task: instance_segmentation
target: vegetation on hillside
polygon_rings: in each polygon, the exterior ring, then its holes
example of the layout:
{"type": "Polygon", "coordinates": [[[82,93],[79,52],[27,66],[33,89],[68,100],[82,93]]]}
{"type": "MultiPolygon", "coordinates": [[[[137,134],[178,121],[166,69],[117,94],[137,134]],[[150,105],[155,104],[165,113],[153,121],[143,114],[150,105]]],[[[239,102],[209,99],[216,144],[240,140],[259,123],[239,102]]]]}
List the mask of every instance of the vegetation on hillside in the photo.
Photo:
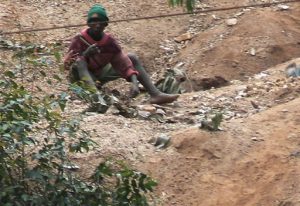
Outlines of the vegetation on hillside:
{"type": "Polygon", "coordinates": [[[29,80],[34,81],[43,79],[50,87],[59,83],[61,79],[57,74],[49,76],[48,64],[53,64],[55,57],[57,62],[61,60],[58,50],[53,51],[33,45],[21,46],[11,45],[9,49],[13,49],[15,60],[21,62],[10,71],[6,64],[2,66],[3,73],[0,77],[0,201],[3,206],[24,206],[30,205],[34,206],[47,205],[75,206],[112,205],[120,206],[133,205],[139,206],[144,205],[149,205],[147,198],[147,193],[152,191],[156,182],[146,175],[130,168],[123,162],[112,160],[103,161],[97,168],[93,168],[95,172],[89,177],[78,177],[73,170],[79,168],[69,159],[75,153],[88,152],[98,146],[90,138],[89,133],[80,128],[80,118],[76,119],[68,118],[65,112],[68,100],[69,94],[65,92],[50,94],[34,84],[30,85],[29,80]],[[24,72],[24,68],[31,71],[28,75],[24,72]],[[49,53],[46,58],[40,53],[49,53]],[[14,46],[19,47],[15,51],[14,46]]]}
{"type": "Polygon", "coordinates": [[[169,0],[169,4],[172,6],[184,6],[186,7],[188,11],[192,11],[195,5],[195,0],[169,0]]]}

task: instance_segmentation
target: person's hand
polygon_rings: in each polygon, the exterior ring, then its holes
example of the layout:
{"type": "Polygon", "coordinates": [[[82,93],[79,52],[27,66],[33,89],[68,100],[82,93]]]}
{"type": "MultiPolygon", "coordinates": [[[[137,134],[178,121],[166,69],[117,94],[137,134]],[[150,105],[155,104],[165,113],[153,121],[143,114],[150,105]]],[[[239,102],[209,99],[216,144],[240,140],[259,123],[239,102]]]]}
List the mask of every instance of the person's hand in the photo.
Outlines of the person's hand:
{"type": "Polygon", "coordinates": [[[135,98],[137,95],[138,97],[138,95],[140,92],[140,90],[137,84],[133,83],[132,84],[130,91],[130,96],[131,98],[135,98]]]}
{"type": "Polygon", "coordinates": [[[71,69],[71,65],[76,61],[76,57],[78,56],[78,53],[74,53],[73,49],[72,51],[71,49],[65,56],[63,61],[64,65],[64,71],[69,71],[71,69]]]}
{"type": "Polygon", "coordinates": [[[130,77],[132,84],[130,91],[130,96],[131,98],[135,98],[140,92],[140,90],[138,86],[138,82],[137,77],[136,75],[133,75],[130,77]]]}
{"type": "Polygon", "coordinates": [[[94,45],[90,45],[83,53],[84,58],[85,57],[89,57],[97,53],[100,53],[101,52],[99,48],[96,44],[92,44],[94,45]]]}

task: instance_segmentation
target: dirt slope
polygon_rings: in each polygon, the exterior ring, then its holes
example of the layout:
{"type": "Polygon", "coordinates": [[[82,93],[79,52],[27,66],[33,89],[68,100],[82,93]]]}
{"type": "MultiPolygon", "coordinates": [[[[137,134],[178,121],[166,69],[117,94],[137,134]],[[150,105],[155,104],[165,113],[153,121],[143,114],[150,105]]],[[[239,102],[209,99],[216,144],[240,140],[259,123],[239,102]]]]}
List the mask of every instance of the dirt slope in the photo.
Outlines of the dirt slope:
{"type": "MultiPolygon", "coordinates": [[[[92,134],[92,139],[101,146],[93,152],[72,157],[80,167],[78,174],[89,175],[102,158],[110,155],[124,159],[132,165],[153,175],[160,183],[157,191],[158,205],[202,206],[242,206],[246,205],[273,206],[300,206],[299,166],[300,150],[300,112],[299,108],[300,98],[300,78],[286,78],[284,70],[288,63],[280,63],[300,56],[300,4],[292,4],[289,10],[281,11],[276,7],[268,8],[219,12],[203,15],[196,15],[109,25],[108,30],[117,36],[125,49],[137,52],[154,78],[162,74],[165,69],[174,67],[178,62],[183,62],[189,78],[188,85],[192,85],[190,90],[198,90],[197,85],[203,77],[222,76],[231,81],[227,87],[183,94],[176,103],[153,109],[165,112],[163,123],[141,119],[128,119],[114,114],[113,109],[104,115],[92,113],[83,116],[83,127],[92,134]],[[222,125],[224,131],[212,133],[198,129],[198,124],[207,115],[215,111],[223,111],[225,119],[222,125]],[[173,137],[171,146],[164,150],[158,150],[148,143],[149,139],[163,134],[173,137]],[[174,37],[189,31],[193,36],[193,40],[180,43],[173,42],[174,37]],[[227,26],[226,20],[233,17],[237,18],[237,24],[231,27],[227,26]]],[[[0,6],[0,30],[21,29],[58,25],[83,23],[89,7],[98,1],[74,0],[30,0],[18,1],[2,0],[0,6]]],[[[128,0],[117,0],[113,1],[101,1],[109,11],[111,19],[154,15],[181,11],[181,9],[173,9],[168,7],[165,0],[152,1],[128,0]]],[[[9,35],[4,38],[21,42],[28,41],[39,43],[62,42],[66,46],[69,38],[78,32],[77,29],[58,30],[22,35],[9,35]]],[[[198,7],[203,9],[207,8],[229,6],[263,1],[202,0],[198,7]]],[[[52,88],[46,85],[44,80],[39,79],[33,83],[29,81],[28,85],[38,85],[50,93],[64,91],[67,87],[66,80],[52,88]]],[[[88,106],[79,101],[69,101],[67,106],[68,116],[78,116],[88,106]]],[[[9,51],[1,50],[0,57],[1,62],[9,63],[9,51]]],[[[49,75],[55,73],[63,75],[54,65],[50,70],[44,71],[49,75]]],[[[145,104],[142,97],[132,102],[138,105],[145,104]]],[[[127,89],[125,81],[119,81],[120,87],[127,89]]],[[[294,59],[299,64],[300,59],[294,59]]]]}
{"type": "Polygon", "coordinates": [[[276,107],[271,110],[255,115],[245,120],[234,120],[226,123],[225,131],[213,133],[206,132],[197,128],[184,130],[173,134],[173,144],[176,149],[177,153],[170,155],[160,155],[150,158],[158,160],[149,164],[148,170],[160,181],[160,191],[165,193],[166,205],[222,205],[235,206],[248,205],[300,205],[300,191],[299,180],[300,176],[299,147],[300,129],[299,131],[300,115],[299,108],[300,99],[276,107]]]}
{"type": "MultiPolygon", "coordinates": [[[[245,82],[241,82],[234,85],[206,92],[201,92],[185,95],[181,98],[182,108],[186,112],[182,116],[189,119],[195,118],[195,123],[199,117],[190,114],[200,113],[210,108],[220,108],[224,111],[228,110],[235,113],[231,118],[222,125],[224,131],[216,132],[209,132],[199,129],[196,125],[187,129],[169,133],[172,137],[172,145],[166,150],[160,152],[156,155],[151,154],[146,156],[144,162],[139,166],[150,173],[160,181],[158,193],[163,205],[182,205],[186,206],[193,205],[208,205],[213,206],[226,205],[230,206],[251,205],[273,206],[281,205],[300,205],[299,186],[300,128],[299,130],[300,113],[299,109],[300,95],[299,78],[295,80],[296,85],[287,82],[294,80],[283,78],[284,69],[289,62],[269,69],[263,73],[268,75],[262,78],[258,76],[245,82]],[[246,93],[240,97],[241,90],[246,93]]],[[[300,62],[299,58],[293,62],[300,62]]]]}
{"type": "MultiPolygon", "coordinates": [[[[166,68],[173,67],[179,62],[185,63],[184,67],[189,77],[195,81],[208,76],[221,75],[227,79],[242,79],[270,67],[299,56],[300,29],[299,25],[300,15],[300,4],[291,4],[289,10],[281,11],[276,7],[259,9],[233,10],[228,11],[160,19],[156,20],[135,21],[129,23],[111,24],[106,30],[118,37],[124,48],[128,51],[136,52],[143,60],[146,67],[153,73],[163,73],[166,68]],[[186,32],[190,32],[194,38],[190,41],[175,43],[174,38],[186,32]],[[234,17],[238,20],[238,24],[231,27],[226,25],[226,20],[234,17]],[[251,56],[249,52],[255,48],[255,56],[251,56]]],[[[25,29],[33,27],[46,27],[60,25],[85,23],[87,9],[98,1],[80,1],[62,0],[48,1],[40,0],[12,1],[4,0],[1,6],[0,17],[0,30],[6,30],[25,29]]],[[[169,8],[165,0],[153,1],[139,1],[120,0],[116,1],[101,2],[107,9],[112,20],[178,12],[182,11],[182,9],[169,8]]],[[[59,41],[67,43],[70,37],[74,36],[81,28],[65,29],[19,35],[6,36],[19,41],[28,40],[41,43],[59,41]]],[[[259,1],[216,1],[206,0],[199,3],[198,8],[217,8],[235,5],[243,5],[253,3],[263,3],[259,1]]]]}
{"type": "Polygon", "coordinates": [[[270,67],[300,56],[300,5],[295,4],[290,11],[286,12],[280,11],[276,11],[276,8],[271,8],[257,9],[243,12],[243,16],[237,17],[238,23],[231,27],[227,26],[225,22],[226,18],[217,20],[216,26],[203,32],[198,33],[195,38],[189,45],[180,52],[180,59],[190,62],[190,68],[189,73],[192,79],[198,79],[205,76],[212,77],[210,76],[220,75],[227,79],[243,79],[270,67]],[[251,50],[255,52],[251,55],[251,50]]]}

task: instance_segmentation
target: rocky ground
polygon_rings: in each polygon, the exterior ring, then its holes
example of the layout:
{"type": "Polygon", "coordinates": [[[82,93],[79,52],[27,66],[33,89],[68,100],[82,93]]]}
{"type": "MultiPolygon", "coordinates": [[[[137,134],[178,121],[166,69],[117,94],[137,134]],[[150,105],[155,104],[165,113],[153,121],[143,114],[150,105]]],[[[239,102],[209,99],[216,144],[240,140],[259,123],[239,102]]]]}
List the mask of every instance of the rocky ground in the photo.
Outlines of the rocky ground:
{"type": "MultiPolygon", "coordinates": [[[[299,114],[300,78],[286,78],[285,67],[292,62],[300,63],[300,20],[300,3],[287,5],[290,7],[252,8],[153,20],[130,22],[109,25],[108,30],[117,36],[125,50],[134,51],[140,56],[154,79],[159,79],[167,68],[173,68],[177,65],[187,73],[187,80],[184,86],[188,93],[182,94],[178,101],[173,104],[160,106],[147,104],[143,95],[132,102],[139,110],[139,118],[127,118],[115,114],[113,107],[105,115],[90,113],[84,116],[82,126],[92,134],[92,139],[101,145],[94,151],[85,155],[73,156],[74,161],[80,166],[78,173],[86,175],[106,156],[112,155],[124,159],[135,167],[149,173],[160,182],[156,193],[158,205],[219,205],[237,206],[246,205],[281,206],[300,205],[300,174],[299,163],[300,143],[299,114]],[[199,128],[202,120],[210,117],[219,112],[223,112],[224,120],[221,125],[222,131],[210,132],[199,128]],[[157,149],[148,140],[166,135],[171,138],[171,144],[165,149],[157,149]],[[207,89],[207,82],[216,76],[228,81],[210,85],[218,88],[207,89]],[[148,115],[156,117],[149,121],[148,115]]],[[[3,0],[0,5],[0,31],[69,24],[85,23],[86,10],[97,1],[83,1],[59,0],[51,1],[35,0],[13,1],[3,0]]],[[[182,11],[180,8],[169,8],[165,0],[143,1],[116,0],[102,2],[108,9],[111,19],[116,19],[146,16],[182,11]]],[[[78,32],[77,28],[17,35],[2,36],[5,39],[21,42],[28,41],[44,45],[60,41],[66,47],[70,38],[78,32]]],[[[217,1],[205,0],[197,4],[198,9],[213,8],[264,2],[262,1],[217,1]]],[[[82,101],[68,101],[67,113],[72,117],[79,114],[87,107],[82,101]]],[[[27,84],[43,87],[50,93],[66,90],[66,82],[59,83],[54,87],[48,87],[42,79],[27,84]]],[[[0,61],[10,66],[10,51],[1,50],[0,61]]],[[[127,83],[118,80],[119,87],[112,84],[107,87],[127,90],[127,83]]],[[[57,67],[50,71],[44,71],[48,74],[56,73],[62,76],[57,67]]],[[[34,71],[28,70],[26,74],[30,75],[34,71]]]]}

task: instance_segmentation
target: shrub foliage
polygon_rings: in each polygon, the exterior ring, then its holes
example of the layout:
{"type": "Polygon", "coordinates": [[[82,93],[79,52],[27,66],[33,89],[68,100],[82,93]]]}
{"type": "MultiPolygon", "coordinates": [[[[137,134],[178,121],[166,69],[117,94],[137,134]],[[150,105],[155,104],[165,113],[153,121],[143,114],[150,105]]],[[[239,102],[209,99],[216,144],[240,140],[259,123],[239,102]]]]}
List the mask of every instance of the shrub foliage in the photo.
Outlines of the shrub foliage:
{"type": "MultiPolygon", "coordinates": [[[[92,176],[84,180],[76,175],[72,168],[72,163],[69,158],[72,153],[87,152],[97,145],[89,137],[88,133],[80,129],[80,120],[67,119],[64,115],[68,94],[64,92],[54,95],[37,96],[28,91],[16,77],[13,71],[6,71],[0,78],[0,203],[4,206],[15,206],[66,205],[75,206],[114,205],[119,206],[134,205],[138,206],[149,205],[146,193],[151,192],[156,184],[151,178],[140,172],[131,169],[121,162],[111,160],[103,162],[96,168],[92,176]]],[[[30,65],[38,69],[37,59],[31,58],[35,55],[30,52],[30,65]]],[[[28,54],[23,52],[18,54],[20,58],[28,58],[28,54]]],[[[43,76],[48,75],[42,71],[43,76]]],[[[59,55],[55,54],[58,60],[59,55]]]]}

